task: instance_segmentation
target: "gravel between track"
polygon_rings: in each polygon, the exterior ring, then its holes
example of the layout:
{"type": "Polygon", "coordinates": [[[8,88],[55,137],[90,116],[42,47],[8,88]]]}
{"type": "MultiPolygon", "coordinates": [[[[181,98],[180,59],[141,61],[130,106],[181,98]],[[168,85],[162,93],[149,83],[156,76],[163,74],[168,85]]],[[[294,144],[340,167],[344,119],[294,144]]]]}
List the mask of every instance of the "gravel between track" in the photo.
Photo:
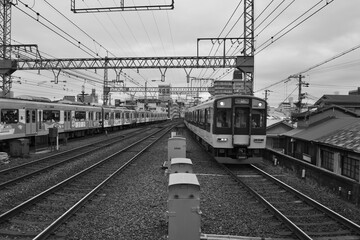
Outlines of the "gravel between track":
{"type": "MultiPolygon", "coordinates": [[[[96,197],[75,216],[71,218],[69,223],[59,229],[58,234],[68,239],[167,239],[167,226],[165,214],[167,207],[167,179],[161,166],[167,158],[167,141],[171,134],[169,134],[154,145],[154,148],[141,157],[106,188],[100,191],[96,197]]],[[[263,216],[263,212],[258,207],[256,202],[251,201],[239,191],[234,190],[237,185],[211,162],[207,159],[207,155],[189,135],[184,129],[182,133],[187,140],[187,157],[193,160],[194,172],[198,174],[201,190],[201,202],[200,207],[202,212],[201,225],[202,233],[211,234],[222,234],[263,237],[271,237],[276,229],[275,220],[263,216]]],[[[336,210],[360,224],[360,213],[359,208],[343,201],[326,189],[311,183],[298,179],[289,172],[273,166],[266,162],[262,167],[280,175],[282,179],[304,192],[314,197],[326,205],[336,210]]]]}

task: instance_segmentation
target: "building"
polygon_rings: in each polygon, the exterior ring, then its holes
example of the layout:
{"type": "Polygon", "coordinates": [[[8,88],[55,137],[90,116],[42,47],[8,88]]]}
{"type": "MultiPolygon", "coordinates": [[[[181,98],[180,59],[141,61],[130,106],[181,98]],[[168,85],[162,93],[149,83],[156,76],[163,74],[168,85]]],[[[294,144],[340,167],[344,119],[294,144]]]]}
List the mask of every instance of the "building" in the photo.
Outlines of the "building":
{"type": "Polygon", "coordinates": [[[74,96],[64,96],[63,99],[64,100],[72,102],[75,102],[76,101],[76,97],[74,96]]]}
{"type": "Polygon", "coordinates": [[[313,104],[319,108],[322,108],[334,105],[340,106],[354,112],[360,113],[360,95],[354,94],[352,95],[324,95],[317,101],[313,104]]]}
{"type": "Polygon", "coordinates": [[[78,94],[77,97],[77,102],[81,102],[87,104],[98,104],[98,95],[96,93],[96,89],[92,89],[92,93],[89,95],[90,94],[81,93],[83,94],[78,94]]]}
{"type": "Polygon", "coordinates": [[[270,124],[268,119],[267,123],[268,121],[266,132],[266,147],[284,153],[284,149],[283,147],[285,142],[284,141],[284,137],[280,136],[283,134],[295,128],[285,120],[273,121],[275,120],[270,120],[270,124]]]}
{"type": "Polygon", "coordinates": [[[349,95],[360,95],[360,87],[358,87],[357,90],[355,90],[349,91],[349,95]]]}
{"type": "Polygon", "coordinates": [[[332,105],[324,108],[320,108],[315,110],[302,113],[296,115],[297,124],[297,128],[279,135],[283,140],[280,145],[284,150],[285,154],[307,162],[337,174],[351,179],[360,183],[360,114],[350,111],[346,108],[332,105]]]}
{"type": "Polygon", "coordinates": [[[294,104],[293,103],[292,99],[290,99],[289,102],[284,102],[280,103],[277,109],[279,111],[285,115],[286,117],[290,117],[292,113],[293,112],[294,112],[296,108],[294,104]]]}

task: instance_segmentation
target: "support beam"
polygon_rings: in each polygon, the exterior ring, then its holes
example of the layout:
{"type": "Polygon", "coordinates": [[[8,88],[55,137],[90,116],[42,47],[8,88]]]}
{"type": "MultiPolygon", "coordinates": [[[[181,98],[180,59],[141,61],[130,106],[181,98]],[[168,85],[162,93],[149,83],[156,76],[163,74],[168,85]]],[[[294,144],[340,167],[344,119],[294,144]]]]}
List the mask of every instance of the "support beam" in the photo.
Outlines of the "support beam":
{"type": "Polygon", "coordinates": [[[89,13],[104,12],[108,12],[129,11],[143,11],[164,10],[170,10],[174,9],[174,0],[170,1],[172,2],[168,4],[162,4],[142,5],[125,5],[125,1],[121,0],[119,5],[117,6],[97,7],[92,7],[80,8],[76,6],[76,0],[71,0],[71,10],[75,13],[89,13]]]}
{"type": "Polygon", "coordinates": [[[63,59],[18,59],[17,62],[18,63],[17,70],[30,70],[63,69],[105,69],[106,67],[109,69],[137,69],[182,68],[233,68],[237,67],[236,63],[237,57],[233,56],[221,57],[202,56],[198,57],[150,57],[116,58],[85,58],[63,59]]]}

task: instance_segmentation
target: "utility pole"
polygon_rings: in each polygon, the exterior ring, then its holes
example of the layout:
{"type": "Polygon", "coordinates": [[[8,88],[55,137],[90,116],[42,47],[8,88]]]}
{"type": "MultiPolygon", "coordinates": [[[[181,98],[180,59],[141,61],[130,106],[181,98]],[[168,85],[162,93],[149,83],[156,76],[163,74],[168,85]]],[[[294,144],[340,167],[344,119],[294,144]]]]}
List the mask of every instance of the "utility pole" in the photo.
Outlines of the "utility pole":
{"type": "Polygon", "coordinates": [[[298,102],[294,104],[296,105],[298,109],[298,113],[301,113],[302,105],[302,99],[304,99],[306,94],[307,93],[302,93],[302,87],[309,87],[309,83],[307,83],[301,80],[306,77],[300,74],[298,75],[292,75],[288,77],[289,79],[292,78],[297,78],[298,80],[298,89],[299,87],[298,96],[298,102]]]}
{"type": "Polygon", "coordinates": [[[302,87],[308,87],[309,85],[309,83],[307,83],[301,80],[306,77],[300,74],[297,76],[298,80],[298,85],[299,89],[298,96],[298,113],[301,113],[302,105],[302,99],[304,99],[306,94],[307,93],[302,93],[302,87]]]}
{"type": "Polygon", "coordinates": [[[266,89],[265,92],[265,101],[269,100],[268,99],[268,95],[270,94],[267,94],[273,91],[266,89]]]}
{"type": "Polygon", "coordinates": [[[82,85],[82,93],[81,91],[82,95],[82,103],[85,103],[85,85],[82,85]]]}

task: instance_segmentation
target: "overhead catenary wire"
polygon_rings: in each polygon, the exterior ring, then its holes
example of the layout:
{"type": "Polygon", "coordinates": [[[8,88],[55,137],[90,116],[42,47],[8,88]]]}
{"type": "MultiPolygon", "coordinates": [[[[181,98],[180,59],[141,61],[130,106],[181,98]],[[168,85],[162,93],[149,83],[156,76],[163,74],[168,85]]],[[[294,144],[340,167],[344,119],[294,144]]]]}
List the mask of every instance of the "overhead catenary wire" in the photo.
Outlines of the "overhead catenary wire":
{"type": "MultiPolygon", "coordinates": [[[[315,4],[308,9],[303,13],[301,14],[291,22],[284,27],[276,33],[269,39],[256,48],[255,51],[254,55],[258,54],[270,46],[281,38],[288,34],[292,31],[298,27],[303,23],[318,13],[335,0],[327,0],[325,5],[321,6],[308,16],[301,20],[301,18],[305,16],[308,13],[315,8],[321,3],[325,0],[321,0],[315,4]],[[278,38],[273,38],[280,34],[281,34],[278,38]],[[298,21],[299,21],[296,25],[295,23],[298,21]],[[295,24],[294,26],[291,25],[295,24]]],[[[231,72],[234,70],[228,69],[223,74],[218,77],[217,78],[217,79],[221,79],[225,77],[231,72]]],[[[240,53],[241,49],[237,51],[233,51],[232,56],[236,55],[240,53]]],[[[282,82],[286,80],[286,79],[275,83],[275,84],[270,85],[272,86],[282,82]]],[[[253,93],[261,91],[269,87],[267,87],[256,91],[253,93]]],[[[279,13],[276,17],[278,18],[280,16],[279,13]]],[[[290,4],[288,4],[286,8],[284,9],[287,9],[289,5],[290,4]]],[[[283,11],[280,13],[282,14],[285,12],[283,11]]],[[[267,28],[270,26],[268,25],[265,27],[267,28]]],[[[293,4],[293,2],[289,3],[293,4]]],[[[271,12],[274,13],[274,11],[271,12]]]]}
{"type": "Polygon", "coordinates": [[[46,0],[43,1],[48,4],[51,8],[63,17],[73,25],[80,31],[86,35],[88,37],[93,40],[93,42],[97,44],[99,47],[103,49],[107,52],[109,52],[109,50],[107,49],[100,43],[96,40],[80,27],[73,21],[66,16],[62,13],[50,3],[46,0]]]}
{"type": "Polygon", "coordinates": [[[304,19],[297,23],[295,24],[295,21],[296,22],[316,7],[321,3],[324,1],[322,0],[321,0],[315,4],[305,12],[288,24],[266,41],[260,45],[256,51],[256,55],[280,39],[293,30],[306,21],[326,7],[335,0],[327,0],[325,5],[316,10],[304,19]],[[279,37],[275,38],[275,37],[280,34],[281,34],[279,37]],[[290,26],[294,24],[294,26],[290,27],[290,26]],[[281,32],[286,31],[283,33],[281,32]]]}
{"type": "MultiPolygon", "coordinates": [[[[95,51],[83,44],[78,40],[73,37],[64,30],[59,27],[54,23],[31,8],[32,12],[36,13],[36,14],[38,18],[36,18],[32,16],[23,10],[16,6],[19,10],[38,22],[67,41],[71,43],[73,45],[95,58],[99,56],[98,52],[95,51]],[[54,27],[62,32],[60,33],[55,30],[40,21],[39,22],[40,15],[42,19],[43,19],[53,27],[54,27]],[[64,33],[64,35],[62,34],[61,33],[64,33]]],[[[67,20],[88,37],[95,43],[105,50],[107,54],[111,53],[114,57],[116,55],[112,53],[101,44],[92,37],[78,26],[78,25],[56,9],[55,7],[46,1],[45,1],[52,9],[57,11],[63,17],[67,20]]],[[[131,82],[135,84],[135,85],[139,85],[140,84],[129,75],[124,75],[126,74],[122,73],[123,76],[131,82]]],[[[28,7],[28,5],[27,5],[20,0],[18,1],[26,7],[28,7]]],[[[113,39],[115,43],[118,42],[113,39]]],[[[105,28],[105,26],[102,27],[105,28]]]]}
{"type": "Polygon", "coordinates": [[[17,0],[26,7],[30,9],[33,13],[35,13],[37,17],[36,18],[23,10],[16,5],[14,5],[17,9],[27,15],[31,18],[38,22],[48,29],[67,41],[71,44],[77,47],[92,57],[96,58],[96,52],[91,49],[83,44],[80,41],[73,37],[64,30],[54,24],[54,23],[43,16],[38,12],[37,12],[31,8],[29,8],[27,4],[23,3],[21,0],[17,0]],[[40,20],[39,22],[40,18],[44,19],[45,21],[55,28],[61,32],[56,31],[44,23],[43,24],[40,20]],[[83,46],[84,48],[80,47],[83,46]]]}
{"type": "MultiPolygon", "coordinates": [[[[321,66],[334,60],[343,56],[360,48],[360,45],[357,45],[353,47],[340,53],[332,57],[325,60],[310,67],[295,74],[291,74],[294,75],[299,75],[304,74],[321,66]]],[[[287,78],[276,82],[268,86],[255,91],[255,92],[259,92],[272,87],[285,81],[289,79],[287,78]]]]}

